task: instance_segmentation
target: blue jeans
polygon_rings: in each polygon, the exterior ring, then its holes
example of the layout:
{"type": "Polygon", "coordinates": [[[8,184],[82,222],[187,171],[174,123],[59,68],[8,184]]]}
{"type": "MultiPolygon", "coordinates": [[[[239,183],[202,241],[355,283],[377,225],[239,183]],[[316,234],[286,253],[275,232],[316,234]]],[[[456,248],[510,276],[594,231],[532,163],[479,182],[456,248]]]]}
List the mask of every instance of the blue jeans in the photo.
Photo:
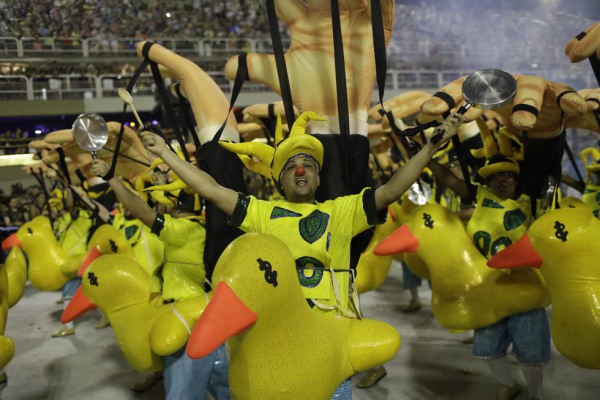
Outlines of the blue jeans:
{"type": "Polygon", "coordinates": [[[338,387],[332,396],[330,400],[352,400],[352,382],[350,377],[343,382],[338,387]]]}
{"type": "MultiPolygon", "coordinates": [[[[402,285],[403,289],[408,290],[414,287],[420,287],[422,282],[422,278],[421,278],[415,274],[409,269],[405,263],[401,263],[402,267],[402,276],[403,280],[402,285]]],[[[430,288],[431,286],[431,281],[428,281],[430,288]]]]}
{"type": "Polygon", "coordinates": [[[223,345],[205,357],[198,359],[191,359],[185,352],[185,346],[175,353],[164,357],[164,368],[163,375],[166,398],[168,400],[206,400],[208,391],[215,400],[229,400],[230,398],[228,375],[229,363],[225,350],[225,345],[223,345]]]}
{"type": "Polygon", "coordinates": [[[66,300],[70,300],[80,286],[83,278],[77,277],[71,279],[64,284],[62,288],[62,297],[66,300]]]}
{"type": "Polygon", "coordinates": [[[551,356],[551,343],[549,322],[545,309],[536,309],[509,316],[489,326],[475,329],[474,333],[473,354],[476,358],[491,359],[505,356],[509,345],[513,343],[513,352],[520,363],[527,365],[542,365],[548,362],[551,356]]]}

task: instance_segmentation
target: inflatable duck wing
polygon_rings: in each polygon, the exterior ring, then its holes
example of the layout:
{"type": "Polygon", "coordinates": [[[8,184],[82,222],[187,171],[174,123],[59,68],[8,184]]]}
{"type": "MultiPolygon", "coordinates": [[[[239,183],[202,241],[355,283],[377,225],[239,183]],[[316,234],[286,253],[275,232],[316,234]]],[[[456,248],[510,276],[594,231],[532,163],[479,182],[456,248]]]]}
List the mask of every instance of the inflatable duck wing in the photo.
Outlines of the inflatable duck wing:
{"type": "Polygon", "coordinates": [[[5,336],[4,336],[6,325],[8,310],[9,306],[8,301],[8,275],[4,265],[0,264],[0,369],[3,369],[13,358],[15,350],[13,340],[5,336]]]}
{"type": "Polygon", "coordinates": [[[388,324],[374,320],[334,317],[311,310],[307,305],[298,282],[294,258],[286,245],[274,236],[255,233],[247,233],[234,240],[226,249],[217,264],[213,276],[213,283],[218,287],[205,312],[198,321],[188,343],[187,354],[194,358],[199,358],[211,352],[228,339],[231,350],[229,380],[232,397],[247,399],[329,399],[339,384],[355,373],[389,361],[396,353],[400,344],[400,338],[396,330],[388,324]],[[320,371],[310,379],[298,379],[298,371],[316,371],[320,371]]]}
{"type": "Polygon", "coordinates": [[[522,238],[494,256],[489,260],[488,265],[493,268],[511,268],[529,266],[541,267],[540,271],[546,280],[552,297],[552,312],[551,325],[552,339],[558,351],[581,368],[600,369],[600,308],[597,301],[600,296],[600,277],[597,266],[600,255],[600,247],[597,242],[600,231],[600,220],[594,218],[589,209],[568,207],[551,211],[536,220],[522,238]]]}
{"type": "Polygon", "coordinates": [[[208,301],[208,296],[199,296],[174,303],[164,304],[161,296],[150,294],[148,286],[149,276],[145,269],[129,256],[118,254],[105,254],[93,260],[83,274],[82,286],[78,290],[65,310],[61,319],[63,323],[73,320],[87,311],[96,307],[106,315],[110,322],[124,356],[129,365],[136,370],[144,372],[161,370],[163,366],[162,356],[171,354],[184,346],[194,323],[203,311],[208,301]]]}
{"type": "Polygon", "coordinates": [[[487,268],[485,259],[477,249],[465,231],[464,226],[455,213],[438,204],[428,204],[419,207],[411,214],[407,222],[378,246],[376,253],[385,255],[401,252],[415,253],[427,268],[432,284],[432,309],[438,323],[447,330],[467,330],[489,325],[512,314],[547,306],[550,302],[550,296],[538,271],[533,269],[522,269],[520,274],[507,274],[487,268]]]}

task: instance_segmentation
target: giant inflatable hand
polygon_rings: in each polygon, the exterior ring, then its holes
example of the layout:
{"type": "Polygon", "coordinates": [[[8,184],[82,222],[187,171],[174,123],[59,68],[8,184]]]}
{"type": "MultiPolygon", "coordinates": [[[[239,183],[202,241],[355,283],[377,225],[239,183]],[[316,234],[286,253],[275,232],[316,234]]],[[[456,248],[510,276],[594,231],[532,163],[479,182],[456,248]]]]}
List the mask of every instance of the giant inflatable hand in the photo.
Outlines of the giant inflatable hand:
{"type": "Polygon", "coordinates": [[[581,97],[585,99],[588,104],[588,112],[581,115],[569,116],[565,119],[565,127],[572,128],[582,129],[594,132],[600,134],[600,88],[591,89],[589,88],[578,91],[581,97]]]}
{"type": "Polygon", "coordinates": [[[232,398],[247,399],[329,399],[340,383],[357,372],[385,363],[395,355],[400,345],[399,333],[389,324],[369,319],[335,318],[312,310],[307,306],[298,281],[294,259],[289,249],[282,241],[271,235],[252,233],[246,233],[231,243],[219,259],[213,275],[213,284],[217,288],[211,301],[192,332],[186,351],[193,358],[199,358],[211,352],[227,340],[231,349],[229,379],[232,398]],[[298,371],[312,371],[319,370],[318,385],[311,379],[298,379],[298,371]]]}
{"type": "MultiPolygon", "coordinates": [[[[132,182],[145,172],[148,167],[152,162],[152,158],[142,144],[138,134],[130,126],[125,126],[116,166],[115,175],[121,176],[132,182]]],[[[86,178],[90,178],[94,177],[90,170],[91,157],[90,153],[79,148],[72,138],[72,131],[69,129],[56,131],[47,135],[45,140],[49,143],[54,144],[59,144],[67,157],[71,158],[73,162],[73,171],[70,170],[71,181],[76,184],[80,180],[74,172],[78,167],[86,178]]],[[[103,160],[110,165],[113,159],[119,134],[121,127],[121,123],[113,121],[107,122],[108,132],[108,139],[104,147],[96,153],[98,158],[103,160]]],[[[60,154],[55,150],[48,152],[43,158],[44,163],[58,163],[60,159],[60,154]]]]}
{"type": "MultiPolygon", "coordinates": [[[[512,133],[519,134],[526,130],[531,139],[548,139],[558,136],[563,131],[563,112],[567,116],[579,116],[587,112],[589,107],[585,100],[572,88],[562,83],[549,81],[537,76],[519,75],[514,75],[517,82],[517,89],[516,94],[512,102],[495,111],[499,116],[503,125],[507,127],[512,133]],[[517,111],[512,109],[517,105],[517,111]],[[526,110],[518,108],[525,106],[526,110]]],[[[436,116],[444,114],[455,107],[438,97],[433,96],[428,100],[422,104],[422,113],[436,116]]],[[[457,106],[464,104],[462,92],[462,84],[466,76],[458,79],[441,88],[440,91],[449,95],[457,106]]],[[[482,110],[472,107],[465,114],[466,120],[474,120],[482,114],[482,110]]]]}
{"type": "Polygon", "coordinates": [[[157,371],[163,368],[162,356],[171,354],[183,347],[195,322],[203,311],[209,299],[207,294],[165,305],[160,295],[150,293],[148,285],[149,276],[145,269],[130,257],[120,254],[106,254],[95,259],[84,272],[81,286],[69,303],[60,320],[64,323],[74,320],[89,310],[97,307],[106,315],[110,322],[127,363],[133,368],[142,372],[157,371]]]}
{"type": "MultiPolygon", "coordinates": [[[[337,102],[332,22],[330,0],[315,0],[307,3],[301,0],[275,1],[277,15],[287,25],[291,38],[291,43],[286,53],[285,58],[293,101],[299,112],[312,111],[325,116],[338,116],[337,102]]],[[[341,31],[343,38],[349,112],[352,119],[366,122],[372,96],[376,74],[369,1],[341,0],[339,6],[340,11],[341,31]]],[[[263,54],[248,54],[247,59],[248,71],[250,80],[264,84],[277,93],[281,93],[274,56],[263,54]]],[[[390,0],[381,1],[386,46],[391,36],[394,13],[394,1],[390,0]]],[[[238,57],[233,57],[226,64],[225,71],[228,79],[234,79],[238,68],[238,57]]]]}
{"type": "Polygon", "coordinates": [[[597,302],[600,295],[600,275],[597,268],[600,252],[597,240],[600,230],[600,222],[587,207],[563,207],[545,214],[534,222],[522,238],[491,258],[487,264],[493,268],[539,267],[548,285],[552,298],[552,312],[551,325],[552,339],[558,351],[577,365],[584,368],[600,369],[600,343],[597,339],[600,335],[600,309],[597,302]]]}
{"type": "Polygon", "coordinates": [[[432,290],[432,308],[435,318],[442,327],[449,330],[467,330],[489,325],[507,316],[533,309],[546,307],[550,302],[550,295],[538,270],[528,268],[509,275],[499,271],[489,269],[486,264],[486,259],[477,249],[465,231],[463,223],[454,212],[438,204],[426,204],[413,211],[405,224],[379,245],[374,253],[385,255],[403,252],[408,253],[415,253],[428,269],[432,290]]]}

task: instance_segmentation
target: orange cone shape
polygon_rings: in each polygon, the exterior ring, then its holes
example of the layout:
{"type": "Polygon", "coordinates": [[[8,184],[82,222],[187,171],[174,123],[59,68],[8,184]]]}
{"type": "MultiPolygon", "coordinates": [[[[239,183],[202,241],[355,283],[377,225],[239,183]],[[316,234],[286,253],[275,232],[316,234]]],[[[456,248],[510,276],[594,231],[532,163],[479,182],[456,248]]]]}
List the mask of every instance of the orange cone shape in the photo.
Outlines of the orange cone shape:
{"type": "Polygon", "coordinates": [[[242,332],[251,326],[257,319],[257,314],[248,308],[225,282],[220,282],[217,287],[211,300],[202,315],[197,322],[189,338],[186,350],[187,355],[193,359],[201,358],[211,353],[228,340],[229,338],[242,332]]]}
{"type": "Polygon", "coordinates": [[[505,268],[534,267],[539,269],[544,261],[534,248],[529,236],[527,233],[518,240],[503,250],[493,256],[488,260],[487,264],[489,267],[498,269],[505,268]]]}
{"type": "Polygon", "coordinates": [[[77,290],[74,295],[69,302],[63,313],[61,317],[61,323],[65,324],[74,320],[86,312],[97,307],[84,295],[81,285],[77,290]]]}
{"type": "Polygon", "coordinates": [[[22,245],[16,233],[14,233],[12,234],[2,241],[2,251],[10,250],[12,247],[17,246],[22,249],[22,245]]]}
{"type": "Polygon", "coordinates": [[[95,246],[89,251],[78,272],[78,277],[83,277],[83,275],[88,266],[97,258],[101,256],[102,254],[98,246],[95,246]]]}
{"type": "Polygon", "coordinates": [[[403,225],[395,231],[378,245],[374,250],[374,254],[380,256],[394,255],[400,253],[416,253],[419,245],[419,241],[417,237],[414,236],[407,225],[403,225]]]}

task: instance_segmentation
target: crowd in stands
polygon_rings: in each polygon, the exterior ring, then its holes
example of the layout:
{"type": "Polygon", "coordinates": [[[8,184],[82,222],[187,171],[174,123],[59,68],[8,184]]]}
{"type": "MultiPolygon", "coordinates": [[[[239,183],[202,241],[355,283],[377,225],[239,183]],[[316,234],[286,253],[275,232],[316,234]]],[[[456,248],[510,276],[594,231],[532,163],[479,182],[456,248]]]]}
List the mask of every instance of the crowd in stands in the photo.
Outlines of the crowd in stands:
{"type": "Polygon", "coordinates": [[[74,40],[101,37],[108,39],[117,38],[137,38],[141,40],[158,37],[180,38],[199,37],[255,36],[268,34],[268,25],[265,9],[266,5],[263,1],[213,0],[176,1],[164,2],[156,0],[141,1],[137,0],[87,0],[83,1],[61,0],[33,0],[29,1],[11,0],[1,0],[0,5],[0,36],[29,37],[51,37],[70,38],[74,40]]]}
{"type": "Polygon", "coordinates": [[[44,194],[40,187],[36,185],[32,185],[25,188],[22,183],[13,183],[9,194],[0,189],[0,227],[7,228],[15,228],[30,220],[36,216],[41,214],[46,203],[46,199],[44,194]]]}

